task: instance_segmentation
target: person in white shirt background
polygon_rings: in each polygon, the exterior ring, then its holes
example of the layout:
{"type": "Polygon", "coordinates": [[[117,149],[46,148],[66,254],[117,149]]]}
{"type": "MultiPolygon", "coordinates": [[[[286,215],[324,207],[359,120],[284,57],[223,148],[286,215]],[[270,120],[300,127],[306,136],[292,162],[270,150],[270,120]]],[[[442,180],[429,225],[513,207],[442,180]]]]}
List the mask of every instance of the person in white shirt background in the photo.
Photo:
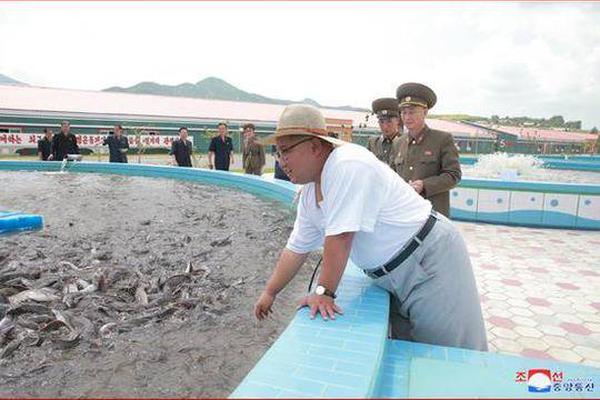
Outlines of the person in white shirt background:
{"type": "Polygon", "coordinates": [[[257,319],[262,320],[270,314],[277,294],[291,281],[310,253],[323,247],[323,267],[315,291],[301,299],[300,306],[310,307],[310,318],[319,314],[324,320],[333,319],[344,311],[335,303],[335,294],[349,258],[381,287],[397,298],[397,311],[404,321],[396,321],[396,332],[405,332],[404,339],[433,344],[487,351],[487,339],[476,285],[466,245],[459,231],[447,218],[432,211],[431,203],[421,197],[400,177],[365,148],[328,136],[324,118],[317,108],[303,104],[294,104],[286,107],[281,116],[275,133],[263,140],[264,144],[276,143],[279,163],[293,183],[303,185],[293,230],[270,278],[255,305],[254,312],[257,319]]]}

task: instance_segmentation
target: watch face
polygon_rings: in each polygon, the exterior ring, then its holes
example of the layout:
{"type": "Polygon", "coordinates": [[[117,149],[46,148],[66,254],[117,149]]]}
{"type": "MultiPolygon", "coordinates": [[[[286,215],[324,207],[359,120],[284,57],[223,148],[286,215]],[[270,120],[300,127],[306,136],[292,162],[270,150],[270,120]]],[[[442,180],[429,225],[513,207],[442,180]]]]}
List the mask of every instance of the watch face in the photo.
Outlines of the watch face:
{"type": "Polygon", "coordinates": [[[321,286],[317,286],[315,292],[318,295],[323,295],[325,292],[325,287],[321,286]]]}

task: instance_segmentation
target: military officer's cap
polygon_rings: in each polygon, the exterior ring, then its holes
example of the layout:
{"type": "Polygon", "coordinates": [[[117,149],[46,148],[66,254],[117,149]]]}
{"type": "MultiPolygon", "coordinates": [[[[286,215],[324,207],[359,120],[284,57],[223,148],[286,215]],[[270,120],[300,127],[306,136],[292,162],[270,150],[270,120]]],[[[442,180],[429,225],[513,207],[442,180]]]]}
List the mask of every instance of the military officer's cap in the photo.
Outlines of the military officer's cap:
{"type": "Polygon", "coordinates": [[[378,118],[395,117],[399,117],[399,111],[398,100],[394,98],[380,98],[372,101],[372,109],[373,113],[377,115],[378,118]]]}
{"type": "Polygon", "coordinates": [[[401,108],[405,106],[414,105],[421,106],[430,109],[436,104],[437,98],[433,90],[425,85],[418,83],[404,83],[398,87],[396,94],[399,102],[399,107],[401,108]]]}

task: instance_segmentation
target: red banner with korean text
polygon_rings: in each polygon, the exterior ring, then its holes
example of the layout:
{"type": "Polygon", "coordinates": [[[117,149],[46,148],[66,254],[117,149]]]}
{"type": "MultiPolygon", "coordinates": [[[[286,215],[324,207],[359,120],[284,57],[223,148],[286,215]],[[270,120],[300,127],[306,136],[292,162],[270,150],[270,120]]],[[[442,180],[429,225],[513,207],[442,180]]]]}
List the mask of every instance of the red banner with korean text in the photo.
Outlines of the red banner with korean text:
{"type": "MultiPolygon", "coordinates": [[[[173,141],[179,137],[176,135],[126,135],[128,139],[130,147],[139,147],[141,145],[146,148],[170,148],[173,141]]],[[[41,134],[28,134],[6,133],[0,133],[0,147],[13,147],[26,148],[37,147],[38,140],[42,139],[45,135],[41,134]]],[[[77,141],[79,146],[85,148],[102,148],[102,144],[107,135],[92,135],[76,134],[77,141]]],[[[187,139],[193,143],[193,136],[187,139]]]]}

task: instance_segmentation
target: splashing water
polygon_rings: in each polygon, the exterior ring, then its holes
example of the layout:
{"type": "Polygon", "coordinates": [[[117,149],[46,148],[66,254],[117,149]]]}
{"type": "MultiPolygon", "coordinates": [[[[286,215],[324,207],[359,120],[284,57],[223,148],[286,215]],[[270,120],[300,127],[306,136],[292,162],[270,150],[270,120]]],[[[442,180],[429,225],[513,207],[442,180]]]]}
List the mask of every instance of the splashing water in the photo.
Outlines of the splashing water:
{"type": "Polygon", "coordinates": [[[60,169],[60,173],[64,173],[66,167],[68,162],[68,161],[66,158],[62,160],[60,169]]]}
{"type": "Polygon", "coordinates": [[[510,155],[507,153],[493,153],[479,156],[477,163],[469,171],[468,175],[474,177],[497,178],[508,179],[512,180],[519,179],[544,179],[546,170],[543,169],[543,161],[531,155],[510,155]]]}

